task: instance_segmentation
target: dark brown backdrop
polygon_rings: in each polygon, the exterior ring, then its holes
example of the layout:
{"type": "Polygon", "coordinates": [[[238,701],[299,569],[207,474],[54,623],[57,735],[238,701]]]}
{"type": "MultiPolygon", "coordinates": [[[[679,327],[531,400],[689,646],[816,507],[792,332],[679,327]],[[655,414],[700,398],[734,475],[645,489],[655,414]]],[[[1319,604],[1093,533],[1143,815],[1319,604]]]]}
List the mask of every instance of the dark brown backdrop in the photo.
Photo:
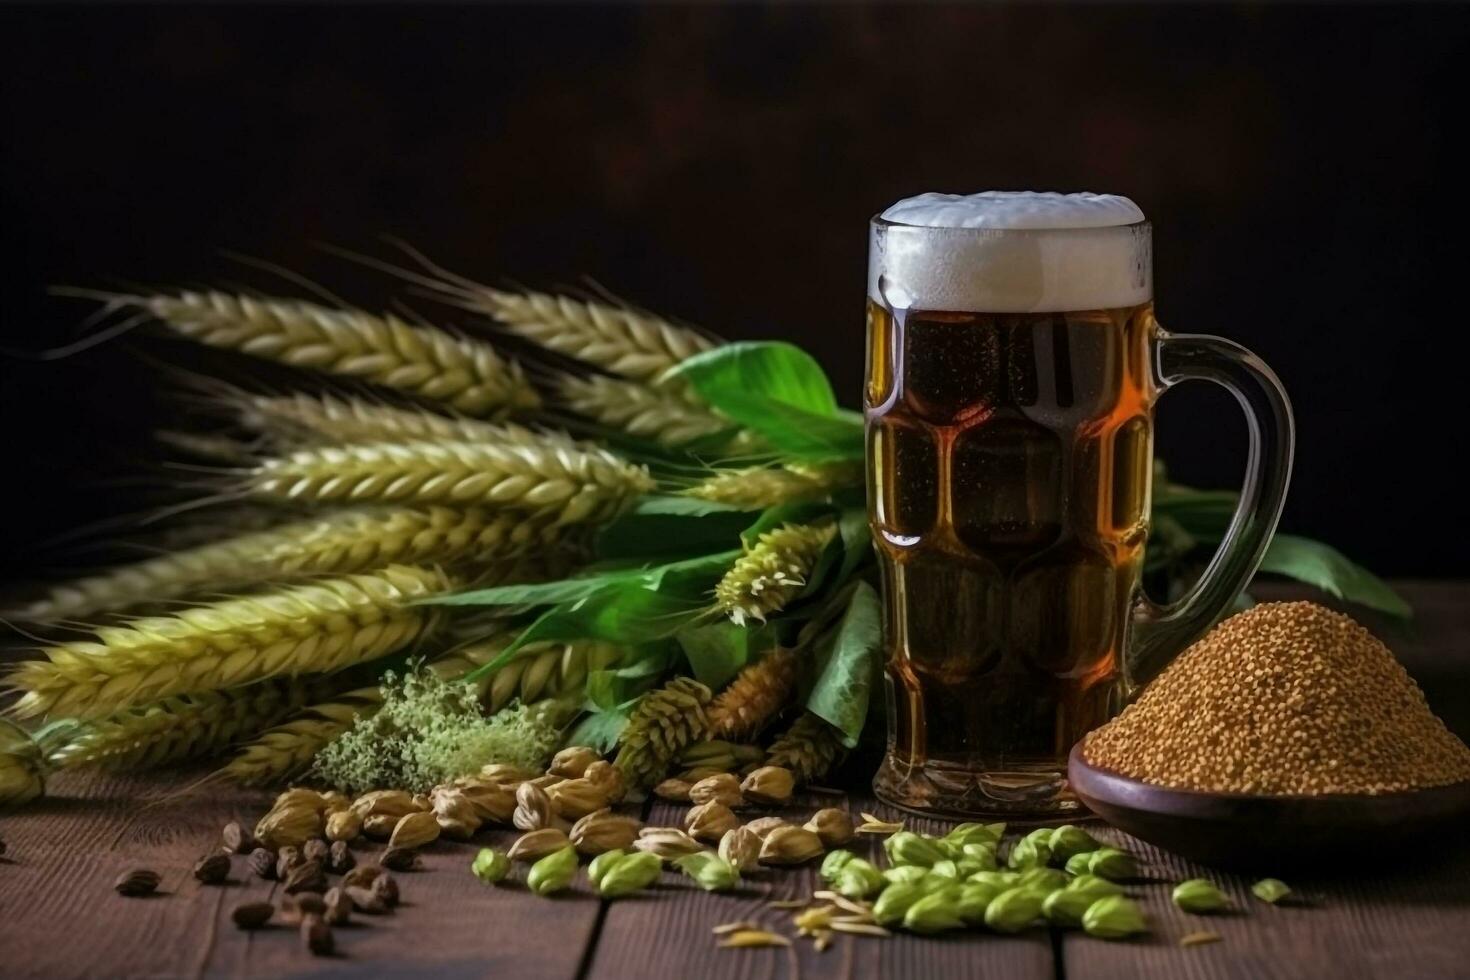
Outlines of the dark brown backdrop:
{"type": "MultiPolygon", "coordinates": [[[[1464,120],[1462,77],[1470,56],[1470,11],[1463,7],[1028,7],[500,7],[0,8],[0,235],[4,345],[40,346],[70,337],[86,308],[43,295],[47,283],[246,281],[270,288],[269,278],[231,264],[216,251],[227,247],[282,262],[370,306],[388,298],[388,283],[312,248],[317,240],[370,249],[384,231],[410,238],[453,269],[544,286],[590,274],[631,299],[737,337],[790,336],[816,352],[852,404],[858,395],[866,217],[893,199],[918,190],[1032,187],[1127,192],[1155,219],[1160,315],[1176,329],[1226,333],[1252,346],[1278,368],[1295,397],[1303,437],[1288,526],[1332,540],[1384,573],[1462,575],[1461,493],[1446,475],[1459,448],[1467,341],[1461,313],[1467,219],[1461,160],[1450,147],[1464,120]]],[[[0,435],[5,439],[0,561],[15,575],[44,558],[37,545],[69,526],[137,504],[140,488],[128,478],[152,428],[173,416],[139,350],[193,364],[190,348],[127,342],[56,364],[0,362],[0,435]]],[[[1182,477],[1216,485],[1237,479],[1242,428],[1225,396],[1179,392],[1163,403],[1161,447],[1182,477]]]]}

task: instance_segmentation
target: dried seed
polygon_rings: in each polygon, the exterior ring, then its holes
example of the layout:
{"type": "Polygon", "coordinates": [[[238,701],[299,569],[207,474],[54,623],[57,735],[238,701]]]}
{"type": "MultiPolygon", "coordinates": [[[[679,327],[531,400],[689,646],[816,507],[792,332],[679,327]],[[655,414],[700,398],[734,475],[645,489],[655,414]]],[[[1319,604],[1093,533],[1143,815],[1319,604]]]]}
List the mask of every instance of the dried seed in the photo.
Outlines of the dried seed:
{"type": "Polygon", "coordinates": [[[279,794],[272,805],[272,809],[292,807],[305,807],[319,812],[325,808],[325,802],[320,793],[309,788],[303,787],[292,787],[279,794]]]}
{"type": "Polygon", "coordinates": [[[850,815],[844,810],[833,808],[825,808],[816,812],[805,825],[805,829],[816,833],[826,848],[842,847],[853,839],[855,831],[850,815]]]}
{"type": "Polygon", "coordinates": [[[491,821],[502,824],[510,822],[516,806],[516,800],[514,790],[492,781],[480,779],[466,779],[457,781],[456,786],[472,804],[478,817],[483,821],[491,821]]]}
{"type": "Polygon", "coordinates": [[[389,838],[401,817],[382,813],[369,815],[363,819],[362,828],[362,834],[375,840],[385,840],[389,838]]]}
{"type": "Polygon", "coordinates": [[[601,790],[610,803],[620,802],[624,798],[626,791],[626,784],[621,770],[609,762],[599,759],[588,766],[583,777],[601,790]]]}
{"type": "Polygon", "coordinates": [[[722,948],[735,948],[777,946],[789,947],[792,943],[786,937],[764,930],[754,929],[737,931],[729,934],[721,941],[717,945],[722,948]]]}
{"type": "Polygon", "coordinates": [[[534,778],[539,774],[531,770],[508,763],[493,763],[482,767],[480,774],[481,778],[504,785],[508,785],[513,789],[524,781],[534,778]]]}
{"type": "Polygon", "coordinates": [[[324,813],[328,815],[346,810],[350,807],[352,800],[339,791],[332,790],[321,793],[324,813]]]}
{"type": "Polygon", "coordinates": [[[459,840],[468,840],[480,827],[483,821],[473,803],[463,790],[452,787],[438,787],[431,794],[434,815],[443,836],[459,840]]]}
{"type": "Polygon", "coordinates": [[[870,923],[853,922],[841,920],[834,920],[831,926],[834,931],[853,934],[881,937],[888,937],[892,935],[890,931],[880,926],[870,923]]]}
{"type": "Polygon", "coordinates": [[[512,818],[513,825],[518,829],[525,831],[534,831],[550,827],[552,823],[553,809],[550,797],[545,790],[527,780],[516,789],[516,806],[512,818]]]}
{"type": "Polygon", "coordinates": [[[399,820],[391,836],[389,843],[390,849],[411,849],[423,846],[437,839],[440,834],[440,828],[434,813],[430,810],[406,815],[399,820]]]}
{"type": "Polygon", "coordinates": [[[307,805],[293,805],[283,806],[279,804],[267,814],[256,824],[254,835],[261,845],[275,850],[285,846],[300,846],[308,839],[319,834],[322,829],[322,815],[316,807],[307,805]]]}
{"type": "Polygon", "coordinates": [[[329,846],[326,841],[320,838],[313,838],[305,843],[301,849],[301,853],[304,860],[316,860],[326,865],[329,855],[329,846]]]}
{"type": "Polygon", "coordinates": [[[277,856],[265,848],[257,848],[250,853],[248,863],[252,871],[259,877],[266,880],[274,880],[276,876],[277,856]]]}
{"type": "Polygon", "coordinates": [[[380,790],[367,793],[357,798],[351,805],[350,809],[366,821],[368,817],[380,815],[392,817],[394,821],[411,813],[424,809],[416,804],[411,794],[401,790],[380,790]]]}
{"type": "Polygon", "coordinates": [[[390,847],[379,856],[379,865],[388,870],[401,872],[415,870],[419,864],[418,855],[412,850],[406,848],[390,847]]]}
{"type": "Polygon", "coordinates": [[[739,779],[732,774],[724,772],[701,779],[693,783],[689,791],[689,801],[697,805],[712,802],[717,802],[729,807],[741,806],[744,802],[739,779]]]}
{"type": "Polygon", "coordinates": [[[327,867],[333,874],[344,874],[352,870],[356,863],[355,857],[345,840],[337,840],[332,843],[328,852],[327,867]]]}
{"type": "Polygon", "coordinates": [[[804,863],[822,854],[824,849],[820,838],[814,833],[803,828],[787,825],[771,831],[763,840],[759,857],[760,864],[795,865],[804,863]]]}
{"type": "Polygon", "coordinates": [[[349,899],[356,910],[369,915],[378,915],[387,914],[392,910],[384,897],[372,888],[353,885],[346,885],[342,889],[345,896],[349,899]]]}
{"type": "Polygon", "coordinates": [[[739,790],[746,800],[758,804],[780,806],[790,802],[795,788],[795,777],[791,770],[781,766],[761,766],[749,774],[739,786],[739,790]]]}
{"type": "Polygon", "coordinates": [[[669,861],[705,850],[703,846],[683,831],[676,828],[644,828],[633,845],[636,850],[655,854],[664,860],[669,861]]]}
{"type": "Polygon", "coordinates": [[[399,889],[396,881],[390,874],[384,873],[375,879],[370,887],[390,908],[396,906],[399,902],[399,889]]]}
{"type": "Polygon", "coordinates": [[[548,770],[549,774],[574,779],[583,777],[588,767],[593,763],[600,760],[601,756],[594,749],[584,746],[574,746],[563,749],[555,754],[548,770]]]}
{"type": "Polygon", "coordinates": [[[722,935],[733,932],[742,931],[759,930],[759,924],[748,921],[743,921],[720,924],[712,928],[711,932],[717,935],[722,935]]]}
{"type": "Polygon", "coordinates": [[[324,921],[333,926],[343,925],[350,921],[353,902],[343,891],[340,887],[334,887],[327,892],[324,898],[325,908],[323,914],[324,921]]]}
{"type": "Polygon", "coordinates": [[[779,817],[769,816],[750,821],[744,826],[762,840],[774,830],[780,827],[788,826],[789,822],[779,817]]]}
{"type": "Polygon", "coordinates": [[[565,819],[574,820],[608,806],[609,801],[600,788],[585,778],[567,779],[551,787],[547,791],[554,812],[565,819]]]}
{"type": "Polygon", "coordinates": [[[745,872],[757,866],[762,840],[746,826],[737,826],[726,833],[719,842],[718,851],[719,855],[734,866],[738,871],[745,872]]]}
{"type": "Polygon", "coordinates": [[[237,821],[233,821],[225,825],[222,831],[222,845],[226,852],[236,854],[248,854],[256,847],[253,835],[237,821]]]}
{"type": "Polygon", "coordinates": [[[288,845],[280,848],[276,855],[276,862],[275,875],[277,880],[286,881],[291,871],[301,863],[302,858],[298,847],[288,845]]]}
{"type": "Polygon", "coordinates": [[[316,956],[327,956],[332,954],[334,950],[334,942],[331,929],[321,916],[311,915],[303,918],[300,929],[303,944],[308,951],[316,956]]]}
{"type": "Polygon", "coordinates": [[[1222,935],[1209,931],[1198,931],[1183,935],[1179,940],[1179,945],[1183,947],[1189,947],[1222,941],[1222,935]]]}
{"type": "Polygon", "coordinates": [[[563,777],[552,774],[546,774],[525,781],[534,786],[543,790],[548,790],[553,786],[561,782],[565,781],[563,777]]]}
{"type": "Polygon", "coordinates": [[[228,855],[221,853],[216,853],[203,858],[194,866],[193,875],[200,882],[206,884],[220,884],[227,879],[231,870],[231,863],[228,855]]]}
{"type": "Polygon", "coordinates": [[[533,862],[558,851],[567,846],[570,841],[566,833],[556,828],[546,828],[525,833],[513,843],[507,854],[512,861],[533,862]]]}
{"type": "Polygon", "coordinates": [[[250,902],[237,905],[232,911],[232,919],[237,928],[244,930],[251,930],[261,928],[269,922],[275,911],[274,906],[269,902],[250,902]]]}
{"type": "Polygon", "coordinates": [[[156,872],[146,869],[135,869],[123,873],[115,881],[114,888],[121,895],[129,897],[140,897],[154,894],[161,880],[160,875],[156,872]]]}
{"type": "Polygon", "coordinates": [[[612,814],[610,810],[604,808],[581,818],[572,828],[568,837],[579,853],[592,856],[612,850],[631,848],[641,826],[637,819],[612,814]]]}
{"type": "Polygon", "coordinates": [[[321,895],[309,892],[305,892],[295,895],[283,895],[280,904],[280,919],[283,924],[299,924],[305,917],[313,915],[320,916],[325,912],[325,902],[321,895]]]}
{"type": "Polygon", "coordinates": [[[692,784],[682,779],[676,778],[670,778],[662,781],[653,787],[652,792],[655,797],[670,802],[691,803],[690,793],[692,784]]]}
{"type": "Polygon", "coordinates": [[[364,821],[361,815],[350,809],[335,812],[329,815],[326,821],[325,830],[328,840],[335,842],[351,841],[361,835],[364,821]]]}
{"type": "Polygon", "coordinates": [[[713,800],[691,808],[686,815],[686,829],[690,836],[698,840],[714,843],[719,843],[726,833],[740,826],[739,819],[727,805],[713,800]]]}
{"type": "Polygon", "coordinates": [[[297,894],[303,892],[324,892],[328,885],[321,861],[304,861],[291,869],[284,881],[283,888],[286,894],[297,894]]]}
{"type": "Polygon", "coordinates": [[[381,866],[373,864],[355,866],[345,874],[342,882],[343,886],[352,886],[366,888],[370,887],[375,880],[386,873],[381,866]]]}

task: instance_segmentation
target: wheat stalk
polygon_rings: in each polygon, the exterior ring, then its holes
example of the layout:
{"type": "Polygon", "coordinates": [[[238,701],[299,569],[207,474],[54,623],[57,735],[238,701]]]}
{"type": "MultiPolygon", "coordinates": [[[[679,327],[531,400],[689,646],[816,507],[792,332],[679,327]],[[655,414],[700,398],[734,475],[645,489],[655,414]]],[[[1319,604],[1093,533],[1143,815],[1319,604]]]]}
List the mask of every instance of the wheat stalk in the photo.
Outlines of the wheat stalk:
{"type": "Polygon", "coordinates": [[[565,354],[614,374],[644,382],[655,382],[664,372],[692,356],[715,347],[715,343],[694,330],[674,324],[658,316],[608,304],[583,301],[564,296],[534,292],[514,293],[473,284],[461,287],[445,286],[464,306],[494,318],[512,332],[559,353],[565,354]]]}
{"type": "Polygon", "coordinates": [[[779,611],[800,593],[823,550],[836,533],[836,525],[829,523],[820,526],[788,524],[764,533],[733,565],[715,587],[716,608],[738,625],[744,626],[749,619],[764,622],[767,616],[779,611]]]}
{"type": "Polygon", "coordinates": [[[861,485],[861,464],[802,464],[790,462],[780,467],[754,467],[719,471],[684,491],[686,495],[713,502],[751,509],[761,509],[782,504],[825,500],[837,489],[861,485]]]}
{"type": "Polygon", "coordinates": [[[643,694],[618,740],[620,747],[615,763],[635,786],[650,786],[662,779],[672,761],[684,747],[706,736],[708,729],[707,707],[712,693],[704,685],[690,677],[676,677],[663,687],[643,694]]]}
{"type": "Polygon", "coordinates": [[[204,756],[224,749],[246,737],[278,722],[308,702],[309,686],[298,679],[276,679],[231,690],[180,695],[128,709],[81,725],[47,753],[47,761],[53,768],[75,768],[92,764],[118,768],[145,768],[204,756]]]}
{"type": "Polygon", "coordinates": [[[583,378],[564,374],[555,381],[556,392],[572,411],[612,428],[671,447],[679,446],[734,429],[732,423],[690,399],[667,389],[657,389],[638,383],[596,375],[583,378]]]}
{"type": "Polygon", "coordinates": [[[517,363],[501,356],[490,345],[440,330],[414,326],[390,314],[375,316],[356,309],[340,310],[298,300],[230,295],[219,291],[198,292],[188,291],[177,294],[129,295],[111,297],[112,305],[140,309],[191,340],[295,366],[364,380],[444,403],[467,415],[479,417],[537,407],[541,400],[517,363]]]}
{"type": "Polygon", "coordinates": [[[466,417],[449,417],[419,409],[390,406],[364,398],[299,393],[282,396],[263,396],[240,393],[232,398],[242,422],[251,428],[270,433],[286,444],[374,442],[431,440],[543,445],[550,441],[573,447],[574,441],[563,433],[534,430],[507,422],[494,423],[466,417]]]}
{"type": "MultiPolygon", "coordinates": [[[[576,641],[568,643],[551,643],[529,644],[511,661],[478,681],[481,697],[490,713],[498,712],[514,699],[526,704],[580,692],[584,687],[589,673],[611,667],[622,659],[623,651],[618,647],[598,641],[576,641]]],[[[487,656],[481,662],[490,662],[487,656]]]]}
{"type": "Polygon", "coordinates": [[[744,740],[756,735],[772,717],[784,707],[795,689],[797,677],[797,656],[791,649],[777,647],[755,663],[744,668],[723,692],[715,698],[709,709],[710,738],[724,740],[744,740]]]}
{"type": "Polygon", "coordinates": [[[208,588],[219,590],[286,576],[352,573],[392,564],[480,564],[524,556],[535,549],[555,547],[560,537],[559,530],[520,515],[497,513],[478,508],[425,507],[348,510],[169,553],[56,586],[43,597],[9,614],[13,618],[40,623],[163,602],[208,588]]]}
{"type": "Polygon", "coordinates": [[[374,503],[399,502],[474,505],[510,509],[562,525],[604,520],[616,515],[630,499],[654,487],[646,471],[605,450],[590,447],[573,449],[552,441],[541,444],[505,445],[442,441],[418,441],[304,449],[260,464],[248,478],[247,488],[259,496],[294,503],[374,503]]]}
{"type": "Polygon", "coordinates": [[[406,646],[434,625],[435,616],[412,602],[450,589],[449,579],[439,571],[392,566],[372,574],[355,575],[287,587],[270,593],[232,598],[182,611],[175,615],[135,619],[122,626],[97,628],[97,641],[74,641],[42,649],[46,659],[20,663],[10,677],[11,685],[25,693],[12,709],[20,718],[48,715],[94,718],[134,705],[181,694],[225,689],[276,676],[332,672],[406,646]]]}

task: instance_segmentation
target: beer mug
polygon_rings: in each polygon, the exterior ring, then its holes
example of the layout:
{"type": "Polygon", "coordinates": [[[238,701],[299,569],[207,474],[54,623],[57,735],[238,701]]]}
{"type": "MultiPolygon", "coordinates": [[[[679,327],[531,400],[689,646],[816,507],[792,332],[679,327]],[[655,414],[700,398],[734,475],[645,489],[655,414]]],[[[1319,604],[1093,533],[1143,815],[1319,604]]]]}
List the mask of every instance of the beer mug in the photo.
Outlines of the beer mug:
{"type": "Polygon", "coordinates": [[[926,812],[1032,818],[1064,817],[1081,806],[1067,790],[1066,757],[1073,743],[1115,714],[1168,660],[1210,627],[1254,574],[1278,521],[1290,475],[1294,426],[1287,396],[1271,370],[1245,348],[1219,337],[1165,333],[1153,316],[1150,224],[1132,201],[1112,195],[991,192],[967,196],[927,194],[900,202],[871,221],[867,314],[868,352],[865,399],[869,515],[883,580],[888,742],[874,792],[895,805],[926,812]],[[1139,587],[1149,525],[1154,405],[1161,392],[1188,378],[1214,381],[1235,394],[1249,422],[1250,452],[1239,507],[1216,555],[1189,593],[1168,605],[1156,605],[1139,587]]]}

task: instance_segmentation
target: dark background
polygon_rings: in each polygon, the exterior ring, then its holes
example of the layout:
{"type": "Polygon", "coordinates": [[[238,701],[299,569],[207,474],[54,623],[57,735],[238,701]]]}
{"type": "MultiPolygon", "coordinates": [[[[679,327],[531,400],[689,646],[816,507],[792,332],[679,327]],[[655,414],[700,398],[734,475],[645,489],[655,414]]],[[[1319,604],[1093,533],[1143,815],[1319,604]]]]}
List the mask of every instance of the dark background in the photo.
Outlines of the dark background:
{"type": "MultiPolygon", "coordinates": [[[[223,247],[280,262],[372,308],[390,300],[393,283],[315,248],[322,241],[388,254],[378,235],[403,235],[449,267],[484,279],[550,286],[592,276],[627,298],[737,338],[787,336],[813,350],[851,405],[858,401],[867,216],[899,197],[925,189],[1087,189],[1130,194],[1154,220],[1158,310],[1172,329],[1226,334],[1251,346],[1277,369],[1296,400],[1301,442],[1286,528],[1326,539],[1385,575],[1464,575],[1460,462],[1467,377],[1464,159],[1451,149],[1466,120],[1462,80],[1470,60],[1470,11],[1463,7],[1033,6],[1018,7],[212,7],[0,8],[1,343],[34,349],[72,339],[89,306],[45,295],[48,284],[247,282],[279,293],[294,287],[220,256],[223,247]]],[[[0,360],[0,565],[14,578],[56,560],[41,544],[78,525],[138,506],[149,487],[135,477],[153,430],[178,413],[142,353],[194,367],[200,355],[190,347],[130,338],[57,363],[0,360]]],[[[1160,449],[1179,478],[1211,486],[1237,483],[1244,429],[1228,396],[1181,390],[1162,402],[1160,449]]]]}

